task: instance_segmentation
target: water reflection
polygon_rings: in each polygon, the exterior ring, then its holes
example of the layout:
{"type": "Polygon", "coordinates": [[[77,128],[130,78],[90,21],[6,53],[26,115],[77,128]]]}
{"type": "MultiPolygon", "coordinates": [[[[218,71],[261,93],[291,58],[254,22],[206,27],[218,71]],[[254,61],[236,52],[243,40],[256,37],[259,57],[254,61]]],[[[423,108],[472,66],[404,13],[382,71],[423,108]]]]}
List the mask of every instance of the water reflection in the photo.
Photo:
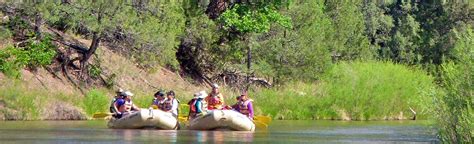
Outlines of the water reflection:
{"type": "Polygon", "coordinates": [[[0,143],[88,143],[92,142],[99,143],[202,143],[233,143],[237,142],[250,143],[336,143],[344,142],[357,143],[372,143],[423,142],[434,143],[438,142],[435,131],[428,126],[417,122],[358,122],[318,121],[276,121],[269,127],[268,131],[244,132],[232,131],[204,131],[182,130],[177,131],[171,130],[159,130],[151,129],[139,130],[117,129],[107,129],[104,121],[89,122],[72,122],[68,121],[54,122],[41,121],[31,122],[4,122],[0,121],[0,143]]]}

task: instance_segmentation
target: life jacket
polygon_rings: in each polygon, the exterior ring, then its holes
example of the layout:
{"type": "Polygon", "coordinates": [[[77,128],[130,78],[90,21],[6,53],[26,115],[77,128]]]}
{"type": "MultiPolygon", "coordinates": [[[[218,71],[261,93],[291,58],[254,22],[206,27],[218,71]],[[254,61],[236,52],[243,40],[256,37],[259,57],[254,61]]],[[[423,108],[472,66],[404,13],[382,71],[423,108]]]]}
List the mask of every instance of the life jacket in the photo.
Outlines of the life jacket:
{"type": "Polygon", "coordinates": [[[221,109],[222,109],[223,103],[222,95],[220,94],[218,94],[214,96],[213,94],[209,94],[208,98],[207,96],[206,98],[207,106],[208,110],[221,109]]]}
{"type": "Polygon", "coordinates": [[[130,112],[132,109],[133,103],[130,99],[130,101],[125,100],[125,103],[119,107],[119,111],[123,113],[124,112],[130,112]]]}
{"type": "Polygon", "coordinates": [[[168,111],[172,109],[173,101],[175,99],[168,99],[164,101],[162,108],[163,111],[168,111]]]}
{"type": "Polygon", "coordinates": [[[249,114],[248,104],[252,101],[249,99],[245,101],[240,101],[238,105],[239,111],[241,113],[247,116],[249,116],[250,112],[249,114]]]}
{"type": "Polygon", "coordinates": [[[195,106],[195,105],[197,101],[197,100],[198,99],[194,98],[188,102],[188,104],[190,107],[190,113],[196,113],[196,109],[197,110],[195,106]]]}

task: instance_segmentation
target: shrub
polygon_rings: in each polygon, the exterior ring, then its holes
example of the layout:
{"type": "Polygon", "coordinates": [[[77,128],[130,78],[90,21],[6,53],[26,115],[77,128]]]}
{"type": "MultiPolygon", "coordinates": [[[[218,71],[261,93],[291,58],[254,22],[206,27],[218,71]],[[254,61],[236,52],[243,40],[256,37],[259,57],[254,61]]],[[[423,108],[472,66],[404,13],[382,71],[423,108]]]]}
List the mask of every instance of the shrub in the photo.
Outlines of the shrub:
{"type": "Polygon", "coordinates": [[[26,67],[33,69],[39,67],[43,67],[51,64],[52,60],[56,55],[57,53],[55,50],[56,46],[51,43],[51,39],[48,35],[44,39],[39,42],[29,41],[26,47],[18,47],[8,46],[4,49],[0,51],[0,71],[8,76],[18,78],[20,75],[20,70],[26,67]]]}
{"type": "Polygon", "coordinates": [[[392,62],[344,62],[335,65],[323,75],[320,83],[302,83],[290,82],[283,86],[276,88],[260,90],[250,97],[255,99],[255,107],[257,114],[270,115],[278,119],[338,119],[347,118],[355,120],[364,120],[398,118],[400,111],[411,116],[410,107],[418,113],[417,117],[419,118],[427,115],[426,106],[431,103],[431,98],[427,96],[424,92],[436,88],[433,83],[433,78],[427,75],[424,71],[416,69],[411,69],[405,66],[391,63],[392,62]]]}
{"type": "Polygon", "coordinates": [[[374,117],[391,117],[395,118],[401,111],[405,114],[411,114],[410,108],[414,109],[420,115],[426,115],[425,108],[426,104],[430,104],[431,100],[424,92],[435,87],[432,77],[427,75],[424,71],[389,62],[344,62],[336,65],[323,76],[322,83],[322,88],[324,92],[321,98],[324,108],[329,109],[330,113],[337,113],[343,110],[351,119],[370,119],[374,117]]]}

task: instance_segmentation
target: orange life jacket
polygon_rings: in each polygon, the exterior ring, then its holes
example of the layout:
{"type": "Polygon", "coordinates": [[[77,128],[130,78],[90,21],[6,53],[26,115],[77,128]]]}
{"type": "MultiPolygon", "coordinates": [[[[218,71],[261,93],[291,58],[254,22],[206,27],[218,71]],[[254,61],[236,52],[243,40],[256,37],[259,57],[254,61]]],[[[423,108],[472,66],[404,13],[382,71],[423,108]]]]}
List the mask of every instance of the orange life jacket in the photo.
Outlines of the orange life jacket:
{"type": "Polygon", "coordinates": [[[220,95],[219,97],[220,94],[216,96],[212,96],[212,94],[211,94],[207,97],[206,98],[207,106],[208,110],[221,109],[222,109],[223,103],[223,98],[222,100],[220,95]]]}

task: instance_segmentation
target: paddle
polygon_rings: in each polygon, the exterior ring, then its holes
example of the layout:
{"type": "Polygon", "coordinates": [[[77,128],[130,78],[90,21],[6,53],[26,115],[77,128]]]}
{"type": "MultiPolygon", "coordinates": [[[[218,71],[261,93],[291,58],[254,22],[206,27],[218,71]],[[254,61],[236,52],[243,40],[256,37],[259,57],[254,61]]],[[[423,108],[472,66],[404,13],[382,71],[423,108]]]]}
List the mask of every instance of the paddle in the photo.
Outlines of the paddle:
{"type": "Polygon", "coordinates": [[[264,130],[268,128],[268,125],[262,122],[254,120],[253,123],[254,121],[255,126],[259,129],[264,129],[264,130]]]}
{"type": "Polygon", "coordinates": [[[108,116],[112,116],[114,114],[112,113],[106,113],[98,112],[93,114],[93,118],[104,118],[108,116]]]}
{"type": "Polygon", "coordinates": [[[271,123],[272,119],[270,117],[261,115],[256,115],[258,116],[254,116],[254,121],[258,121],[267,125],[271,123]]]}

